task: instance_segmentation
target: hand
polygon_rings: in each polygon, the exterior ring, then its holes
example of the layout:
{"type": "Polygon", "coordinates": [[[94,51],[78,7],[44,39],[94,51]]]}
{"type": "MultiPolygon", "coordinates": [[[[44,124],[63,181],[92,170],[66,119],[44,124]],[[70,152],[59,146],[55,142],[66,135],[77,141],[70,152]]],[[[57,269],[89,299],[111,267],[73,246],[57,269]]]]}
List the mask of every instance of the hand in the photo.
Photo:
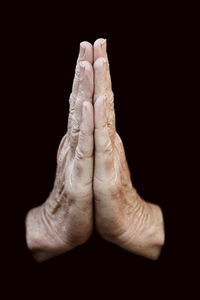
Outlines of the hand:
{"type": "Polygon", "coordinates": [[[95,217],[96,227],[101,236],[105,239],[116,244],[129,251],[153,259],[157,258],[164,241],[163,220],[160,208],[156,205],[148,203],[141,199],[134,187],[133,187],[122,141],[116,130],[115,124],[114,99],[112,89],[108,59],[106,51],[106,41],[102,39],[98,39],[94,45],[94,76],[95,80],[94,84],[95,88],[94,93],[94,110],[95,128],[94,132],[95,146],[95,160],[93,184],[95,203],[95,217]]]}
{"type": "Polygon", "coordinates": [[[160,208],[156,205],[145,202],[137,193],[132,184],[129,170],[122,141],[116,131],[113,96],[105,40],[99,38],[94,45],[94,50],[87,41],[81,44],[72,91],[70,98],[70,111],[68,121],[68,129],[60,144],[57,155],[57,168],[55,181],[53,189],[45,203],[39,207],[34,208],[28,213],[26,218],[27,242],[29,249],[33,251],[35,258],[41,261],[68,251],[85,242],[89,237],[92,231],[92,198],[95,197],[95,221],[97,229],[103,238],[131,252],[151,258],[156,259],[164,242],[163,218],[160,208]],[[93,49],[95,62],[92,69],[93,57],[93,49]],[[93,158],[95,159],[94,174],[93,170],[93,158]],[[93,154],[93,145],[95,141],[95,151],[93,154]],[[94,104],[94,117],[93,112],[92,99],[94,104]],[[93,74],[95,79],[93,83],[93,74]]]}
{"type": "Polygon", "coordinates": [[[27,237],[28,246],[32,251],[37,261],[41,261],[68,251],[83,243],[88,239],[92,232],[93,225],[92,206],[93,190],[92,192],[93,169],[93,130],[94,126],[93,121],[93,108],[92,104],[93,88],[93,69],[91,64],[93,63],[93,50],[92,45],[87,42],[83,42],[80,46],[80,52],[77,62],[75,75],[70,100],[70,111],[68,121],[68,129],[59,146],[57,154],[57,165],[56,176],[53,189],[48,198],[44,204],[31,210],[28,214],[26,219],[27,237]]]}

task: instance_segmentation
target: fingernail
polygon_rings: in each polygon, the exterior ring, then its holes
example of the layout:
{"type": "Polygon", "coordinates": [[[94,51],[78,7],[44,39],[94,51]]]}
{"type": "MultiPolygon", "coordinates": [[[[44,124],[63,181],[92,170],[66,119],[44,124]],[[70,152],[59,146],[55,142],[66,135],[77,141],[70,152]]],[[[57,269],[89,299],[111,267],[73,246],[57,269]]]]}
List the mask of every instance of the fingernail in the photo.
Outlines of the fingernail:
{"type": "Polygon", "coordinates": [[[80,58],[83,58],[86,50],[86,48],[81,42],[80,47],[80,58]]]}
{"type": "Polygon", "coordinates": [[[107,44],[107,40],[105,38],[101,43],[101,47],[104,53],[105,52],[106,53],[107,44]]]}

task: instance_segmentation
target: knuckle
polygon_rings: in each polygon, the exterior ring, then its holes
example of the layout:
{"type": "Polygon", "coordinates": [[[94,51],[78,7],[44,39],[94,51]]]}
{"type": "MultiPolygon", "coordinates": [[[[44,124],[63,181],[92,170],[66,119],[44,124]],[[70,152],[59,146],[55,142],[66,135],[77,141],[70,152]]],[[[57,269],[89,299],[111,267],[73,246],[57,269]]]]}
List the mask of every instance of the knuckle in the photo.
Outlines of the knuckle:
{"type": "Polygon", "coordinates": [[[85,72],[91,72],[92,70],[92,66],[90,62],[88,61],[83,61],[82,63],[84,64],[85,72]]]}
{"type": "Polygon", "coordinates": [[[105,58],[101,57],[99,57],[95,62],[93,66],[94,66],[94,70],[95,68],[96,70],[102,68],[103,64],[104,66],[105,58]]]}
{"type": "Polygon", "coordinates": [[[80,125],[78,121],[74,119],[73,122],[71,130],[71,134],[73,135],[77,135],[79,133],[80,129],[80,125]]]}
{"type": "Polygon", "coordinates": [[[107,121],[107,124],[109,128],[112,127],[113,128],[114,127],[115,129],[115,116],[112,114],[110,114],[107,121]]]}
{"type": "Polygon", "coordinates": [[[84,158],[85,157],[83,149],[81,149],[79,148],[81,147],[77,146],[75,151],[75,155],[76,159],[80,160],[84,158]]]}
{"type": "Polygon", "coordinates": [[[79,163],[76,164],[76,173],[79,178],[80,178],[83,173],[84,169],[83,170],[83,166],[80,162],[80,161],[79,159],[79,163]]]}
{"type": "Polygon", "coordinates": [[[88,132],[87,127],[86,129],[84,125],[83,127],[83,122],[80,127],[80,134],[84,137],[88,135],[88,132]]]}
{"type": "Polygon", "coordinates": [[[93,128],[85,128],[82,126],[81,125],[80,131],[81,139],[84,139],[93,135],[93,128]]]}

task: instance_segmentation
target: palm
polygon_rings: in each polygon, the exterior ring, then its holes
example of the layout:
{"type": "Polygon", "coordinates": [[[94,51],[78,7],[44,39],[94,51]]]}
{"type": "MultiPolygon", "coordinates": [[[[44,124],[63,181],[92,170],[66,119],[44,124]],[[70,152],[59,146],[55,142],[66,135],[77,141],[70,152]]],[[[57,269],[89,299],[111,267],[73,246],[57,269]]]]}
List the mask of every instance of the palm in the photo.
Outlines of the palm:
{"type": "MultiPolygon", "coordinates": [[[[83,241],[84,242],[89,236],[92,231],[93,226],[92,213],[92,208],[91,204],[92,200],[92,173],[91,175],[90,182],[86,184],[82,181],[76,179],[76,158],[74,154],[71,150],[70,143],[70,139],[67,133],[61,141],[58,151],[57,158],[57,164],[56,177],[54,183],[54,187],[51,194],[51,211],[52,215],[55,215],[55,218],[61,220],[58,225],[57,230],[54,225],[54,228],[59,236],[60,227],[62,227],[62,237],[64,236],[69,243],[69,233],[73,232],[73,239],[71,242],[76,244],[83,241]],[[64,202],[64,209],[58,209],[64,202]]],[[[50,198],[48,204],[50,204],[50,198]]]]}
{"type": "Polygon", "coordinates": [[[125,232],[128,226],[129,221],[127,217],[130,216],[131,206],[132,204],[129,199],[133,199],[132,195],[134,191],[131,181],[130,174],[125,156],[124,149],[121,139],[117,133],[114,136],[114,140],[112,144],[112,155],[110,159],[111,163],[108,166],[107,172],[103,175],[101,171],[97,168],[95,168],[94,179],[94,186],[95,208],[95,217],[96,225],[97,229],[102,236],[107,240],[111,241],[121,235],[125,232]]]}

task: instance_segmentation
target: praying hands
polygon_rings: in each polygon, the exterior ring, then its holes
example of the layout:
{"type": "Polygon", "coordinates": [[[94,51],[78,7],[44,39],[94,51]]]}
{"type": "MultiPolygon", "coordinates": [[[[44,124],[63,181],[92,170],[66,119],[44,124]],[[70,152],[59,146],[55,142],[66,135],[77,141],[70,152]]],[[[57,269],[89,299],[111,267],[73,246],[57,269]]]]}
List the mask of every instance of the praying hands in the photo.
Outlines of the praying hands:
{"type": "Polygon", "coordinates": [[[43,261],[55,256],[65,253],[86,242],[90,237],[95,226],[99,234],[106,240],[119,246],[128,251],[154,260],[158,258],[164,242],[164,228],[162,211],[159,206],[145,201],[139,196],[132,183],[122,141],[116,130],[115,123],[114,100],[105,39],[97,39],[93,46],[87,42],[81,42],[71,94],[69,100],[70,105],[69,112],[67,131],[60,143],[57,154],[57,164],[56,175],[53,188],[47,199],[41,206],[31,209],[26,215],[26,238],[28,247],[32,252],[37,261],[43,261]]]}

